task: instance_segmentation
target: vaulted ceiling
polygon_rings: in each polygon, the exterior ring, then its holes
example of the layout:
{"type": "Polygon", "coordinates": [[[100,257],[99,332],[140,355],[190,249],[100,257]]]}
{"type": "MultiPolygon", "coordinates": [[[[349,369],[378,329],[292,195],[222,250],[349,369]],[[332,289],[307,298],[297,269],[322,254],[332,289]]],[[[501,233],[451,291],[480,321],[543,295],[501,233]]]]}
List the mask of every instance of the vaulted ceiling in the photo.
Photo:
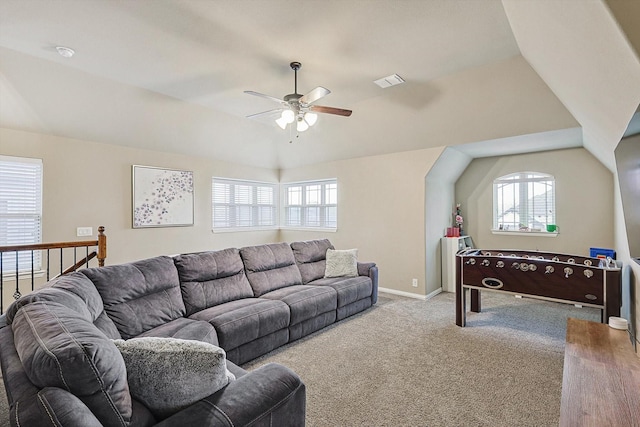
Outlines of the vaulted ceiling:
{"type": "Polygon", "coordinates": [[[640,101],[639,3],[632,0],[432,0],[271,0],[153,1],[1,0],[0,5],[0,126],[99,142],[207,157],[268,168],[288,168],[318,162],[442,146],[461,146],[482,141],[503,141],[508,137],[582,127],[584,146],[612,168],[612,153],[640,101]],[[288,64],[293,60],[303,62],[298,75],[298,92],[303,93],[321,84],[333,92],[317,103],[354,110],[350,118],[322,114],[314,127],[298,136],[280,129],[271,118],[249,119],[245,116],[276,107],[271,101],[242,93],[249,89],[279,98],[293,91],[293,74],[288,64]],[[397,73],[407,82],[384,90],[373,84],[373,80],[397,73]],[[58,55],[55,46],[73,47],[77,54],[69,60],[58,55]]]}

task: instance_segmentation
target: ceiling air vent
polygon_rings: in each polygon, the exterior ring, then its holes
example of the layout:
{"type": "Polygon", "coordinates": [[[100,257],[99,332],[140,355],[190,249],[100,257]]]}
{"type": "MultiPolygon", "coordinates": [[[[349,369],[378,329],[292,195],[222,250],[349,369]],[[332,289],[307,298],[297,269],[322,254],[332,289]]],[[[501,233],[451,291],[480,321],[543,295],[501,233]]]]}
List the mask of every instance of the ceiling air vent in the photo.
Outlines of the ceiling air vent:
{"type": "Polygon", "coordinates": [[[379,79],[373,82],[382,88],[386,88],[400,84],[406,82],[403,78],[396,74],[394,74],[379,79]]]}

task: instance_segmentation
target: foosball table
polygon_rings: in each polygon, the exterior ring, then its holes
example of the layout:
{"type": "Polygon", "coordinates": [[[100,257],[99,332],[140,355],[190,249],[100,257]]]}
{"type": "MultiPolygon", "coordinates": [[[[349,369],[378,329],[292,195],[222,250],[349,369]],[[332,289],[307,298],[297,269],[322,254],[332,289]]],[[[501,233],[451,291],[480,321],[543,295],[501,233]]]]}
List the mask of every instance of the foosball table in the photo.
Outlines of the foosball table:
{"type": "Polygon", "coordinates": [[[467,300],[466,293],[470,291],[471,312],[481,312],[481,291],[491,291],[556,302],[597,308],[601,310],[601,322],[607,323],[609,316],[619,316],[621,304],[621,268],[615,260],[537,251],[464,249],[456,253],[456,325],[464,327],[466,322],[467,300]]]}

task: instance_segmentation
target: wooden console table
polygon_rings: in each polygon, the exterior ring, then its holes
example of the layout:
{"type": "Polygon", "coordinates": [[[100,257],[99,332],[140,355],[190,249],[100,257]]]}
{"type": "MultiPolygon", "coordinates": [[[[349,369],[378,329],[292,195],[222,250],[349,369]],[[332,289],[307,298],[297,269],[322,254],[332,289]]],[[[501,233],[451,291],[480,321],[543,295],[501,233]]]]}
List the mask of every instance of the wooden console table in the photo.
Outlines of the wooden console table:
{"type": "Polygon", "coordinates": [[[560,419],[560,427],[587,426],[607,427],[640,426],[640,360],[633,350],[627,331],[613,329],[605,324],[569,318],[567,324],[560,419]]]}

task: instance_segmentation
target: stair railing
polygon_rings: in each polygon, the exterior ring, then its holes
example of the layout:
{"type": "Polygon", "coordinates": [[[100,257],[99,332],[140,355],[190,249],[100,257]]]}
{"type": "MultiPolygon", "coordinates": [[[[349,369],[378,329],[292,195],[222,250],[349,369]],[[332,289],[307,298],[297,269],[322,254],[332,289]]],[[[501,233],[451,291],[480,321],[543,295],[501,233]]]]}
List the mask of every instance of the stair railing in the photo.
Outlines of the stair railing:
{"type": "Polygon", "coordinates": [[[89,267],[89,261],[96,257],[98,267],[103,267],[107,254],[107,240],[104,226],[99,226],[97,240],[47,243],[4,246],[0,246],[0,315],[4,309],[4,281],[15,280],[15,291],[12,297],[16,300],[23,296],[20,288],[21,280],[31,280],[31,291],[35,289],[36,277],[42,277],[46,272],[46,280],[77,270],[83,267],[89,267]],[[35,268],[36,251],[46,251],[46,270],[35,268]],[[52,252],[59,257],[59,271],[55,276],[51,276],[53,267],[51,266],[52,252]],[[73,252],[73,265],[67,268],[64,267],[64,254],[70,252],[71,248],[73,252]],[[15,265],[5,267],[4,259],[13,252],[15,259],[15,265]],[[30,253],[30,268],[20,268],[19,263],[21,253],[23,262],[26,252],[28,263],[30,253]],[[78,252],[79,248],[85,248],[85,256],[78,261],[78,252]],[[15,268],[6,273],[4,269],[15,268]],[[93,248],[92,252],[88,251],[93,248]]]}

